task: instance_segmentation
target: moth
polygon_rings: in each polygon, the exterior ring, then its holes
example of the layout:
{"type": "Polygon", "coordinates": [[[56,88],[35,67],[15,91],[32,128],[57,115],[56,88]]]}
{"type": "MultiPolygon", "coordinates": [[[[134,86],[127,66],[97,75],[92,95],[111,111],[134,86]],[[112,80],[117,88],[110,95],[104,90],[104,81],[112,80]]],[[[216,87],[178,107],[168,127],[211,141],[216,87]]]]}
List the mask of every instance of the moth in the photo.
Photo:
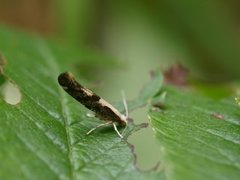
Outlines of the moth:
{"type": "Polygon", "coordinates": [[[97,118],[98,116],[100,120],[106,121],[105,122],[101,124],[87,132],[87,136],[89,134],[98,128],[109,124],[112,124],[119,137],[123,138],[123,137],[120,133],[117,128],[117,126],[126,126],[128,122],[128,115],[127,104],[125,99],[125,97],[123,102],[126,110],[126,115],[121,114],[120,112],[109,103],[99,96],[88,89],[84,87],[78,82],[76,80],[73,75],[69,72],[61,73],[58,77],[58,82],[67,93],[87,108],[95,113],[96,113],[97,118]]]}

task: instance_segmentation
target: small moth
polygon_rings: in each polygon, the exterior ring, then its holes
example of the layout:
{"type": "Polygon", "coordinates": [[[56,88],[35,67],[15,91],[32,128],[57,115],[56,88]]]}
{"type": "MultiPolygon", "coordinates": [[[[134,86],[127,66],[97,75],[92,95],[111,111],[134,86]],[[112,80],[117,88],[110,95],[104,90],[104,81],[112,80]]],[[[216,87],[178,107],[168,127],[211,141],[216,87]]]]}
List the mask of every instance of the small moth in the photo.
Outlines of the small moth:
{"type": "Polygon", "coordinates": [[[96,113],[97,117],[106,122],[104,123],[99,125],[88,132],[87,135],[89,134],[98,128],[109,124],[112,124],[115,130],[120,137],[123,138],[123,137],[119,132],[117,129],[117,125],[122,126],[126,126],[128,122],[127,105],[126,101],[124,101],[124,105],[126,109],[126,115],[121,114],[119,111],[106,101],[99,96],[94,93],[90,90],[84,87],[76,81],[74,77],[71,73],[67,72],[63,73],[58,76],[58,81],[59,83],[66,92],[83,105],[90,110],[96,113]]]}

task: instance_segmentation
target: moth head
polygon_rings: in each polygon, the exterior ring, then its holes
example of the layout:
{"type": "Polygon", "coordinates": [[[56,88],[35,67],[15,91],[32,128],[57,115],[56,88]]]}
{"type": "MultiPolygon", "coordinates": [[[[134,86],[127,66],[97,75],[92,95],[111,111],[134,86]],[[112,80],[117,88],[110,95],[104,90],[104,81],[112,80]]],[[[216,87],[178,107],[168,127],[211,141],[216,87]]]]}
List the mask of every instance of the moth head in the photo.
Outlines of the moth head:
{"type": "Polygon", "coordinates": [[[74,79],[73,75],[71,73],[67,72],[63,73],[61,73],[58,77],[58,81],[60,85],[64,88],[71,87],[72,82],[73,84],[74,79]]]}
{"type": "Polygon", "coordinates": [[[126,126],[128,124],[128,120],[129,118],[125,115],[121,114],[122,125],[126,126]]]}

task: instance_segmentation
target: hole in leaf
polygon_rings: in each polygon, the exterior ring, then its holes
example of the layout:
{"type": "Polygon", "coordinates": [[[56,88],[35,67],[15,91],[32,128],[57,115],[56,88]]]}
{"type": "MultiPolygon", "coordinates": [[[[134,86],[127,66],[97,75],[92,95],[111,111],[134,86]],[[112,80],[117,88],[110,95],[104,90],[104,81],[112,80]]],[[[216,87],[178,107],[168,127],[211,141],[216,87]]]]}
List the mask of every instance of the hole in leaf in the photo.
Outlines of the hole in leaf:
{"type": "MultiPolygon", "coordinates": [[[[135,132],[129,137],[128,142],[134,146],[134,152],[136,155],[136,165],[139,169],[144,171],[149,170],[159,170],[159,163],[161,160],[160,153],[161,155],[160,146],[154,136],[153,132],[150,126],[146,127],[148,128],[144,128],[139,131],[135,132]]],[[[140,108],[131,113],[131,116],[134,120],[135,124],[139,124],[148,122],[148,121],[146,115],[147,111],[147,107],[143,107],[145,108],[140,108]],[[146,117],[146,118],[143,119],[143,117],[146,117]]]]}
{"type": "Polygon", "coordinates": [[[5,58],[1,52],[0,55],[0,94],[1,98],[3,98],[5,102],[9,104],[14,105],[18,104],[21,100],[21,94],[19,88],[14,83],[9,80],[3,75],[4,69],[7,63],[6,59],[5,58]]]}
{"type": "Polygon", "coordinates": [[[19,103],[20,103],[21,99],[21,93],[19,89],[16,84],[15,84],[8,80],[2,75],[0,75],[0,94],[4,101],[9,104],[14,105],[15,105],[19,103]]]}

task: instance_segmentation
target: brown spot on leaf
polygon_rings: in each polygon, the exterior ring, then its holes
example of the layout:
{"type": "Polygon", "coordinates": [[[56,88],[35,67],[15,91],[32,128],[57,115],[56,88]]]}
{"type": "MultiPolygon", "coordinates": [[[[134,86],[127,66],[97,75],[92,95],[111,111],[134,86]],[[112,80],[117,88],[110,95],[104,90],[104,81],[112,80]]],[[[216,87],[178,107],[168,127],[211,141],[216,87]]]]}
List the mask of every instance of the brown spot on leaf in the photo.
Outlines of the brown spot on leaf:
{"type": "Polygon", "coordinates": [[[164,73],[164,79],[166,83],[178,86],[185,86],[187,85],[188,75],[189,72],[187,68],[186,68],[181,64],[177,63],[179,64],[174,64],[167,69],[164,73]]]}
{"type": "Polygon", "coordinates": [[[0,74],[4,74],[3,73],[4,66],[8,63],[7,62],[5,58],[1,52],[0,55],[0,74]]]}
{"type": "Polygon", "coordinates": [[[224,116],[222,114],[214,113],[210,115],[213,116],[211,117],[218,119],[224,119],[224,116]]]}

